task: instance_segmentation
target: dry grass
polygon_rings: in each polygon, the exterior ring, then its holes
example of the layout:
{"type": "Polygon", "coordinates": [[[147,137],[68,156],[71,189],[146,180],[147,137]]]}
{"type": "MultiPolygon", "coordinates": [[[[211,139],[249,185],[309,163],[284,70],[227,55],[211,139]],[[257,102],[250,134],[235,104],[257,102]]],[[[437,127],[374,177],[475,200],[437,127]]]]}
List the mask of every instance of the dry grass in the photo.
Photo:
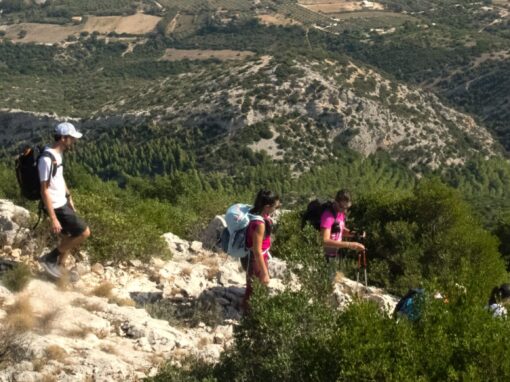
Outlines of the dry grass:
{"type": "Polygon", "coordinates": [[[107,281],[102,283],[98,286],[92,290],[91,294],[97,296],[97,297],[112,298],[112,291],[114,287],[114,285],[107,281]]]}
{"type": "Polygon", "coordinates": [[[180,294],[182,290],[180,289],[182,288],[173,287],[170,292],[170,296],[174,297],[178,294],[180,294]]]}
{"type": "Polygon", "coordinates": [[[53,324],[58,316],[59,312],[58,310],[53,310],[42,315],[37,321],[37,326],[40,331],[45,334],[49,333],[51,331],[53,324]]]}
{"type": "Polygon", "coordinates": [[[109,354],[118,355],[118,351],[117,350],[113,345],[109,344],[102,344],[100,347],[101,351],[102,351],[109,354]]]}
{"type": "Polygon", "coordinates": [[[43,382],[56,382],[58,381],[57,377],[49,374],[44,374],[41,379],[40,381],[43,382]]]}
{"type": "Polygon", "coordinates": [[[54,360],[61,363],[64,363],[68,355],[66,351],[61,347],[57,345],[51,345],[45,348],[45,354],[48,360],[54,360]]]}
{"type": "Polygon", "coordinates": [[[109,303],[113,303],[118,305],[119,306],[129,306],[134,307],[136,306],[136,302],[129,298],[121,298],[117,296],[114,296],[109,299],[109,303]]]}
{"type": "Polygon", "coordinates": [[[5,319],[6,326],[12,327],[19,332],[23,332],[31,330],[35,327],[36,323],[36,319],[31,305],[29,297],[25,295],[18,298],[14,304],[5,308],[7,315],[5,319]]]}
{"type": "Polygon", "coordinates": [[[337,271],[335,275],[334,280],[333,279],[334,284],[341,283],[345,277],[343,273],[339,271],[337,271]]]}
{"type": "Polygon", "coordinates": [[[74,300],[73,300],[71,304],[71,305],[76,307],[80,307],[90,312],[102,312],[104,307],[100,304],[96,302],[90,301],[86,298],[78,298],[74,300]]]}
{"type": "Polygon", "coordinates": [[[0,371],[5,364],[16,363],[26,359],[27,353],[26,348],[29,342],[24,332],[19,332],[17,328],[12,326],[0,324],[0,330],[1,334],[0,339],[0,371]]]}
{"type": "Polygon", "coordinates": [[[70,281],[70,279],[69,272],[65,271],[66,272],[63,272],[61,277],[56,280],[56,284],[58,289],[61,291],[68,291],[72,289],[72,284],[70,281]]]}
{"type": "Polygon", "coordinates": [[[32,359],[31,362],[33,366],[33,370],[36,372],[41,372],[47,364],[47,360],[44,358],[34,358],[36,359],[32,359]]]}
{"type": "Polygon", "coordinates": [[[208,345],[210,344],[210,339],[207,337],[202,337],[199,341],[197,345],[198,345],[198,349],[203,349],[208,345]]]}
{"type": "Polygon", "coordinates": [[[183,359],[187,357],[188,355],[188,350],[179,348],[172,351],[172,355],[170,359],[183,359]]]}
{"type": "Polygon", "coordinates": [[[154,366],[158,367],[163,364],[167,360],[161,354],[151,353],[148,358],[148,360],[151,365],[156,365],[154,366]]]}
{"type": "Polygon", "coordinates": [[[216,278],[219,272],[219,267],[217,266],[215,267],[213,267],[206,269],[206,271],[205,275],[208,281],[214,281],[216,278]]]}
{"type": "Polygon", "coordinates": [[[219,267],[219,264],[217,256],[206,256],[204,260],[203,258],[202,264],[205,266],[210,267],[219,267]]]}
{"type": "Polygon", "coordinates": [[[190,276],[192,272],[192,268],[190,267],[183,267],[180,273],[181,278],[182,277],[190,277],[190,276]]]}
{"type": "Polygon", "coordinates": [[[83,339],[85,338],[92,332],[90,328],[81,327],[79,328],[67,331],[66,333],[68,337],[75,338],[79,338],[83,339]]]}

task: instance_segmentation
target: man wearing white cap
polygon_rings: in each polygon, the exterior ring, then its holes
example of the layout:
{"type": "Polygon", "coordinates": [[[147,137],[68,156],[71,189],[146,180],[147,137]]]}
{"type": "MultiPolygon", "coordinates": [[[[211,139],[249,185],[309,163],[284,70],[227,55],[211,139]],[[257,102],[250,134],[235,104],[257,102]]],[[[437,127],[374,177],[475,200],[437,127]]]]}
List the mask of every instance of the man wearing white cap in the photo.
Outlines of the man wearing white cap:
{"type": "MultiPolygon", "coordinates": [[[[84,240],[90,236],[90,230],[85,222],[77,216],[74,204],[70,193],[66,185],[63,174],[62,154],[71,148],[77,139],[81,138],[82,134],[69,122],[64,122],[57,125],[55,132],[55,141],[52,146],[46,147],[38,163],[39,178],[41,183],[41,198],[50,220],[52,233],[61,234],[62,240],[56,249],[38,259],[41,264],[49,274],[56,278],[61,278],[66,258],[70,250],[78,247],[84,240]]],[[[78,278],[77,274],[71,274],[71,281],[78,278]]]]}

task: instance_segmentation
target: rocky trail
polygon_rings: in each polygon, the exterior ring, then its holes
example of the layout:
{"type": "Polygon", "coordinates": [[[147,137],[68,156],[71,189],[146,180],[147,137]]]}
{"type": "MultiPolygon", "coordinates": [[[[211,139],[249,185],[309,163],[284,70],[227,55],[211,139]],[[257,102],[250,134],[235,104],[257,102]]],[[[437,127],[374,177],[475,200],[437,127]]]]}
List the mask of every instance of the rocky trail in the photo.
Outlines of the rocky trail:
{"type": "MultiPolygon", "coordinates": [[[[30,267],[33,277],[22,291],[14,293],[0,284],[0,362],[0,381],[136,381],[155,374],[164,362],[170,361],[178,365],[186,357],[195,357],[213,363],[219,359],[221,352],[233,343],[233,331],[241,316],[240,306],[245,287],[245,275],[238,262],[208,248],[222,224],[222,217],[216,217],[202,237],[203,242],[184,240],[170,233],[163,235],[173,255],[171,260],[153,258],[147,262],[134,260],[121,264],[90,264],[86,252],[81,252],[81,260],[71,259],[71,266],[80,274],[82,278],[75,284],[49,281],[41,271],[30,243],[29,230],[20,226],[30,217],[28,211],[5,200],[0,200],[0,259],[26,263],[30,267]]],[[[340,310],[351,302],[355,294],[374,301],[387,311],[391,311],[398,300],[377,288],[365,287],[347,278],[337,277],[332,298],[340,310]]],[[[271,280],[270,287],[271,293],[277,293],[287,288],[299,288],[298,280],[286,285],[286,263],[274,257],[270,262],[271,280]]]]}

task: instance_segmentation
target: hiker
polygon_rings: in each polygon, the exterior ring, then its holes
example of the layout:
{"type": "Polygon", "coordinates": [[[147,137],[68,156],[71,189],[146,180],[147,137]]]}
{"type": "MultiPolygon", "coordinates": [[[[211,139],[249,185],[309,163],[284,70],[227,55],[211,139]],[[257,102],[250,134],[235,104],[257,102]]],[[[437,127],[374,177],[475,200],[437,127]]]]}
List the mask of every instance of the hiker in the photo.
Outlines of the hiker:
{"type": "Polygon", "coordinates": [[[344,238],[351,239],[355,237],[355,233],[350,231],[345,225],[346,212],[351,207],[351,200],[350,193],[346,190],[341,190],[337,192],[335,199],[331,205],[331,209],[325,209],[320,218],[320,228],[322,241],[325,252],[326,262],[331,263],[337,257],[339,249],[350,249],[360,252],[365,251],[364,245],[355,241],[345,241],[344,238]]]}
{"type": "Polygon", "coordinates": [[[262,284],[267,285],[270,281],[268,265],[269,251],[271,244],[271,239],[272,221],[270,216],[274,211],[280,207],[280,200],[279,196],[271,191],[263,189],[259,191],[255,199],[254,205],[250,212],[252,214],[261,216],[264,220],[251,220],[248,226],[246,237],[246,246],[250,251],[249,256],[245,257],[246,261],[246,281],[247,285],[243,301],[243,305],[245,312],[248,307],[248,302],[253,290],[252,283],[255,276],[262,284]]]}
{"type": "Polygon", "coordinates": [[[506,306],[510,304],[510,284],[506,283],[499,286],[494,287],[491,293],[486,309],[492,313],[493,317],[507,317],[507,310],[506,306]]]}
{"type": "MultiPolygon", "coordinates": [[[[43,152],[48,151],[49,155],[41,156],[38,163],[41,197],[45,210],[50,219],[52,233],[61,235],[61,243],[52,251],[38,259],[49,275],[59,279],[63,274],[63,268],[69,252],[77,247],[90,236],[90,230],[86,223],[77,216],[73,200],[64,180],[63,171],[63,153],[71,148],[77,140],[83,136],[77,131],[73,124],[64,121],[56,126],[53,145],[46,147],[43,152]]],[[[79,276],[71,272],[71,281],[75,281],[79,276]]]]}

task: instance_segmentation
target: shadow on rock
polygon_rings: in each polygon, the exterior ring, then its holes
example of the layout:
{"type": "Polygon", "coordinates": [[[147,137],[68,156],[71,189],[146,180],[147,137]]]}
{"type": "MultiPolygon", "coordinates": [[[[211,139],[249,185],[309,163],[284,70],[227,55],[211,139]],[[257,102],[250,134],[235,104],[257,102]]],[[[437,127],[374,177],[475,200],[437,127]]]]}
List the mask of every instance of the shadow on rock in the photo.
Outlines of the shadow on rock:
{"type": "Polygon", "coordinates": [[[191,327],[208,326],[215,327],[229,323],[232,320],[239,320],[241,317],[241,304],[246,288],[233,286],[227,287],[216,286],[205,290],[197,297],[184,296],[163,298],[163,293],[142,293],[132,292],[131,297],[137,302],[138,306],[147,310],[151,316],[158,319],[167,320],[172,326],[191,327]]]}

